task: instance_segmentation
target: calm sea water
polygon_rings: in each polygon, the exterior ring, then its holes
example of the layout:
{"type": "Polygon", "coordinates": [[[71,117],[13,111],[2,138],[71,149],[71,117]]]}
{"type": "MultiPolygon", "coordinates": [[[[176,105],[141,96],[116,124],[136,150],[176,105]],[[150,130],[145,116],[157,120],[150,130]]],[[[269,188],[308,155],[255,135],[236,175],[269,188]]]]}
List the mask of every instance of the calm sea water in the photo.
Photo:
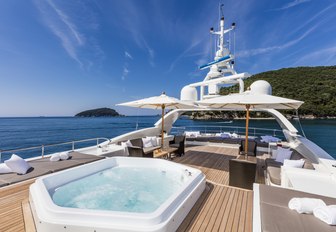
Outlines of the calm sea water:
{"type": "MultiPolygon", "coordinates": [[[[101,118],[50,117],[22,118],[0,118],[0,150],[15,149],[43,145],[60,143],[70,141],[100,137],[111,138],[134,130],[153,126],[153,124],[161,118],[158,116],[143,116],[139,117],[101,118]]],[[[336,120],[300,120],[306,137],[314,142],[336,158],[336,144],[332,142],[336,135],[336,120]]],[[[226,131],[244,133],[245,120],[221,121],[194,121],[187,118],[180,118],[174,125],[173,132],[178,132],[184,130],[201,130],[205,132],[226,131]]],[[[250,127],[263,128],[272,128],[281,129],[274,120],[250,120],[250,127]]],[[[25,158],[34,156],[41,155],[41,148],[29,151],[15,152],[25,158]]],[[[46,154],[59,150],[70,149],[72,145],[61,146],[44,149],[46,154]]],[[[264,134],[273,135],[275,131],[271,130],[260,131],[251,129],[250,134],[264,134]]],[[[96,141],[93,141],[75,145],[81,147],[96,144],[96,141]]],[[[2,152],[2,160],[7,158],[12,154],[2,152]]],[[[295,127],[300,128],[294,121],[293,123],[295,127]]],[[[281,137],[277,131],[275,135],[281,137]]]]}

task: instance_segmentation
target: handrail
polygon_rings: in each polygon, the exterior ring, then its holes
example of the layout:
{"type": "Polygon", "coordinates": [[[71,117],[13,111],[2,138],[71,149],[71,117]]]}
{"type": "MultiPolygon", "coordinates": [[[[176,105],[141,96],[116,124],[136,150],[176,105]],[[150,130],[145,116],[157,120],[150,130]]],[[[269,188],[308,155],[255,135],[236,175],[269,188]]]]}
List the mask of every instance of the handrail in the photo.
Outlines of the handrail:
{"type": "MultiPolygon", "coordinates": [[[[192,126],[183,126],[179,127],[175,126],[171,128],[174,129],[179,129],[196,128],[231,128],[235,129],[237,128],[241,129],[245,129],[245,127],[239,126],[214,126],[198,125],[194,125],[192,126]]],[[[251,129],[258,130],[275,131],[282,132],[282,130],[278,129],[263,128],[253,127],[249,127],[249,130],[253,130],[251,129]]]]}
{"type": "MultiPolygon", "coordinates": [[[[194,128],[200,128],[201,131],[204,131],[204,133],[209,133],[218,131],[222,132],[222,129],[233,129],[235,133],[239,134],[239,132],[245,131],[245,127],[239,126],[214,126],[208,125],[210,126],[204,125],[193,125],[191,126],[180,126],[182,127],[174,126],[172,129],[172,131],[186,130],[194,128]]],[[[282,133],[283,131],[279,129],[262,128],[254,127],[249,127],[248,131],[252,131],[253,136],[260,135],[264,134],[259,132],[262,131],[267,131],[272,132],[273,136],[276,136],[278,132],[279,133],[282,133]]]]}
{"type": "Polygon", "coordinates": [[[97,140],[97,146],[99,145],[99,141],[101,140],[110,141],[110,139],[102,137],[98,137],[98,138],[85,139],[81,140],[77,140],[66,142],[59,143],[53,144],[41,145],[32,147],[15,149],[5,150],[0,150],[0,162],[2,153],[12,152],[25,151],[37,149],[41,149],[41,156],[44,157],[44,152],[45,148],[57,146],[64,145],[72,144],[72,151],[75,150],[75,144],[78,143],[93,141],[97,140]]]}

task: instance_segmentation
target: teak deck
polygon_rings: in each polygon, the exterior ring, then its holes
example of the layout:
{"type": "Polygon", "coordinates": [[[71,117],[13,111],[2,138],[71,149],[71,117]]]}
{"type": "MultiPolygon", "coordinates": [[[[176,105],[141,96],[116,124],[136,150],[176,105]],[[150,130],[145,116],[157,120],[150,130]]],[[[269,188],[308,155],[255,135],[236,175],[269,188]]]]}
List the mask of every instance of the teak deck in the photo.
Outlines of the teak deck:
{"type": "MultiPolygon", "coordinates": [[[[228,186],[229,174],[229,160],[236,157],[238,153],[237,148],[218,147],[210,146],[194,146],[186,148],[186,154],[181,157],[175,158],[174,161],[186,165],[200,169],[206,175],[207,181],[207,187],[186,218],[179,227],[178,231],[252,231],[252,213],[253,191],[241,189],[228,186]]],[[[4,187],[0,189],[0,231],[36,231],[32,217],[28,200],[29,191],[29,187],[35,180],[30,180],[15,185],[4,187]]],[[[263,171],[258,171],[257,180],[262,180],[263,171]]]]}

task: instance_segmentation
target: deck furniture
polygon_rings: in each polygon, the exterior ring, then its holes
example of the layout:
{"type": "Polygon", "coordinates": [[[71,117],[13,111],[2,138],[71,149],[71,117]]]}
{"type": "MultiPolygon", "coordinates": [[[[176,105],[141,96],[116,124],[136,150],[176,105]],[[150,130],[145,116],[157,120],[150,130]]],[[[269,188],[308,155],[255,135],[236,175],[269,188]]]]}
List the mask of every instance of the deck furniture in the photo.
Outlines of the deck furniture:
{"type": "Polygon", "coordinates": [[[171,154],[174,153],[178,151],[178,148],[172,147],[167,147],[169,148],[165,148],[162,150],[163,149],[158,149],[154,151],[153,156],[155,158],[164,158],[171,159],[171,154]]]}
{"type": "Polygon", "coordinates": [[[306,214],[300,214],[288,208],[288,202],[295,197],[303,198],[301,197],[317,198],[323,200],[328,205],[332,205],[336,204],[336,199],[318,195],[282,188],[263,185],[255,184],[253,189],[254,191],[254,196],[253,227],[254,231],[275,231],[279,232],[296,231],[314,232],[319,231],[327,232],[336,231],[336,226],[330,226],[312,215],[306,214]]]}
{"type": "Polygon", "coordinates": [[[145,148],[144,149],[142,138],[136,138],[138,139],[133,139],[129,141],[134,145],[126,148],[128,148],[129,156],[134,157],[147,157],[152,158],[154,150],[161,148],[159,147],[161,146],[156,146],[145,148]]]}
{"type": "MultiPolygon", "coordinates": [[[[268,181],[268,184],[273,185],[281,185],[281,168],[283,164],[284,163],[278,162],[272,158],[269,158],[265,159],[266,176],[268,181]]],[[[314,169],[314,167],[310,161],[297,152],[298,151],[293,150],[293,152],[290,158],[292,160],[296,160],[303,159],[305,160],[304,164],[302,168],[305,169],[315,170],[314,169]]]]}
{"type": "Polygon", "coordinates": [[[176,153],[179,156],[181,156],[185,154],[185,144],[186,136],[182,135],[177,135],[175,136],[173,141],[171,141],[169,146],[172,147],[177,148],[176,153]]]}
{"type": "Polygon", "coordinates": [[[48,174],[52,173],[73,167],[88,163],[99,160],[105,158],[100,156],[90,155],[77,152],[71,152],[69,160],[55,161],[50,161],[48,157],[41,158],[28,161],[28,162],[31,167],[26,174],[22,175],[18,175],[17,173],[0,174],[0,187],[16,183],[48,174]]]}
{"type": "Polygon", "coordinates": [[[231,159],[229,162],[229,185],[241,188],[250,189],[254,188],[253,187],[253,183],[255,182],[256,172],[257,158],[252,156],[249,156],[245,157],[244,155],[240,155],[235,159],[231,159]]]}
{"type": "MultiPolygon", "coordinates": [[[[257,144],[257,142],[253,140],[249,140],[248,144],[247,153],[248,156],[256,156],[257,144]]],[[[241,140],[240,143],[240,154],[245,154],[245,140],[241,140]]]]}

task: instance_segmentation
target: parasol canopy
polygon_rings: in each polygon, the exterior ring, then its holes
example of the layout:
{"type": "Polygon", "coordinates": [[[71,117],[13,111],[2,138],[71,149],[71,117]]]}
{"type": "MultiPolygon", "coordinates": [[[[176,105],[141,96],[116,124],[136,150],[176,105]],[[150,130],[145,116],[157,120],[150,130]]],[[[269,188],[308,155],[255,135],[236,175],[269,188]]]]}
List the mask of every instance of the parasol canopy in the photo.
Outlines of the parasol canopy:
{"type": "Polygon", "coordinates": [[[119,104],[116,105],[123,106],[153,109],[162,109],[162,121],[161,142],[161,146],[163,149],[164,133],[164,114],[165,114],[164,110],[167,109],[184,109],[193,108],[194,106],[183,102],[176,98],[168,96],[167,96],[164,91],[161,95],[142,99],[128,102],[119,104]]]}

